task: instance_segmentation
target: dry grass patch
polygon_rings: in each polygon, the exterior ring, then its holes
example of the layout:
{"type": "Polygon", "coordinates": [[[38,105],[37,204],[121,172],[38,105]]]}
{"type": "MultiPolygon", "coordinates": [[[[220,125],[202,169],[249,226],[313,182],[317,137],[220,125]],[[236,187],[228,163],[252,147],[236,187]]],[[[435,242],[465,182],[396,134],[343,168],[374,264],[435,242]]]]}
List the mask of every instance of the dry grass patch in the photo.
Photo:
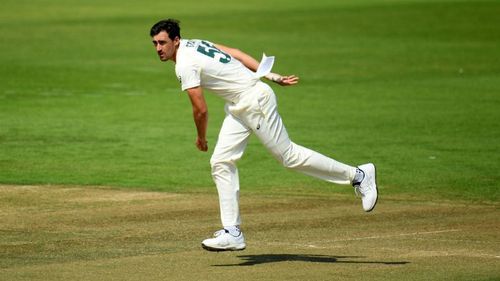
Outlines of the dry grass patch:
{"type": "Polygon", "coordinates": [[[308,196],[282,196],[242,195],[242,210],[248,247],[246,251],[230,253],[210,253],[202,250],[198,243],[218,228],[218,204],[215,192],[208,194],[175,194],[90,187],[21,186],[0,186],[0,273],[3,280],[166,280],[214,280],[233,278],[240,280],[497,280],[500,276],[500,225],[498,204],[474,205],[462,202],[432,202],[382,198],[376,210],[369,214],[363,213],[357,198],[340,195],[308,196]]]}

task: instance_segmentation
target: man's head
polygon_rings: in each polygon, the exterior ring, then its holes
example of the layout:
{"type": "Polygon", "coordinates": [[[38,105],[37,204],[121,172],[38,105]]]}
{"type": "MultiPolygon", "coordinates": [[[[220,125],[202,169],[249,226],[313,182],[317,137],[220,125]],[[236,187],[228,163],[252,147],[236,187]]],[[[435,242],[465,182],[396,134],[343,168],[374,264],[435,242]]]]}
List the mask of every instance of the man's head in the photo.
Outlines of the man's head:
{"type": "Polygon", "coordinates": [[[174,60],[175,62],[177,49],[179,45],[181,36],[180,33],[179,21],[172,19],[166,19],[168,20],[163,20],[153,25],[150,31],[150,35],[153,39],[152,41],[160,58],[161,61],[174,60]]]}

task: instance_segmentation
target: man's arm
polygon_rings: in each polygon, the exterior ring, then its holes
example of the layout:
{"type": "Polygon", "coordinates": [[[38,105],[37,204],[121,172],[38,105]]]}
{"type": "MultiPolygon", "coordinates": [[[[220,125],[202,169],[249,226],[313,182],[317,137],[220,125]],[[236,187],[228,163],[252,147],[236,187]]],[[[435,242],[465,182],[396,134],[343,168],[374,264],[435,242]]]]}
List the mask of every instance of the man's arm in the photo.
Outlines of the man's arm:
{"type": "Polygon", "coordinates": [[[229,54],[233,57],[240,61],[246,67],[254,72],[256,72],[258,68],[259,64],[259,62],[255,59],[254,58],[238,49],[229,47],[223,45],[217,44],[215,44],[215,47],[229,54]]]}
{"type": "Polygon", "coordinates": [[[208,110],[206,102],[203,93],[202,89],[199,85],[198,87],[187,89],[187,92],[191,102],[193,111],[193,116],[194,120],[197,130],[197,136],[196,145],[199,150],[204,152],[208,150],[208,147],[206,139],[206,135],[208,120],[208,110]]]}
{"type": "MultiPolygon", "coordinates": [[[[233,57],[240,61],[243,65],[254,72],[256,72],[260,63],[255,59],[249,55],[238,49],[233,48],[218,44],[215,44],[215,47],[229,54],[233,57]]],[[[287,86],[297,84],[300,78],[294,75],[287,76],[283,76],[279,74],[274,73],[270,73],[264,77],[268,78],[267,79],[283,86],[287,86]]]]}

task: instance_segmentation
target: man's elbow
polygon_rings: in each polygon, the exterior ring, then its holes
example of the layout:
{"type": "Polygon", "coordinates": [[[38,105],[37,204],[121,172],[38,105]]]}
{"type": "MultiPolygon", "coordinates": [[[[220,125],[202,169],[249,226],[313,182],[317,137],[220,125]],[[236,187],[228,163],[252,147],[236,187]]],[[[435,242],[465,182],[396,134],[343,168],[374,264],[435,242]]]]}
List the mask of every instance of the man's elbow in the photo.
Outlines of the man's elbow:
{"type": "Polygon", "coordinates": [[[231,56],[238,60],[241,60],[242,59],[242,55],[243,53],[240,49],[234,48],[228,48],[228,51],[231,56]]]}
{"type": "Polygon", "coordinates": [[[199,108],[196,108],[193,113],[194,113],[195,117],[195,118],[199,119],[203,119],[207,117],[208,115],[208,111],[207,107],[203,107],[199,108]]]}

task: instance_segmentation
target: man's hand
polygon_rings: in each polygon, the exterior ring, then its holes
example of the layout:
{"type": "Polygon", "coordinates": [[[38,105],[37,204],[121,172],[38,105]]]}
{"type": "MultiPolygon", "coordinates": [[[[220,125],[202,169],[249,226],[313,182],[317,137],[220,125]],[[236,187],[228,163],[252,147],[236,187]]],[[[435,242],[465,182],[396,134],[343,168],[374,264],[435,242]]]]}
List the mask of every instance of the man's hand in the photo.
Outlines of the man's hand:
{"type": "Polygon", "coordinates": [[[199,150],[205,152],[208,150],[208,143],[205,139],[201,139],[198,137],[196,141],[196,145],[199,150]]]}
{"type": "Polygon", "coordinates": [[[298,77],[294,75],[289,75],[291,76],[282,76],[280,80],[276,82],[282,86],[288,86],[297,84],[299,81],[299,77],[298,77]]]}
{"type": "Polygon", "coordinates": [[[288,86],[297,84],[299,81],[299,77],[295,76],[296,75],[284,76],[274,73],[270,73],[265,76],[267,79],[274,82],[282,86],[288,86]]]}

